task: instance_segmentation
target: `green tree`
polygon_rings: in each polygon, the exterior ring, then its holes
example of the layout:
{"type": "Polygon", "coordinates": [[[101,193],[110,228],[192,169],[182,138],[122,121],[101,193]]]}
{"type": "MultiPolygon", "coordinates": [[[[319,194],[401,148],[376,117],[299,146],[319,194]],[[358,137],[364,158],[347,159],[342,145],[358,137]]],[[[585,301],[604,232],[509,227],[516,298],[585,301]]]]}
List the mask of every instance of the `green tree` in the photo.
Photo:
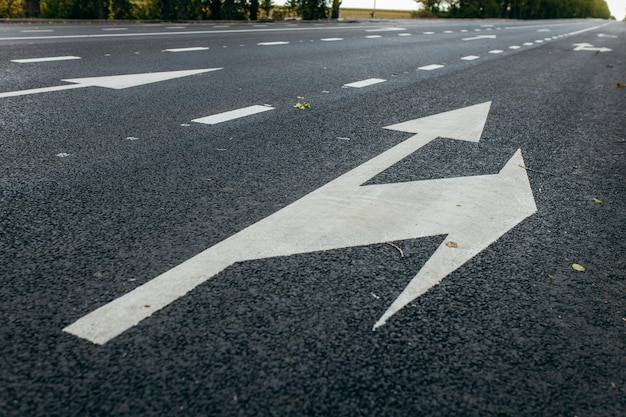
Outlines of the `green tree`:
{"type": "Polygon", "coordinates": [[[328,17],[328,8],[325,0],[296,0],[297,10],[303,20],[315,20],[324,19],[328,17]]]}
{"type": "Polygon", "coordinates": [[[333,19],[337,19],[339,18],[340,8],[342,1],[340,0],[332,0],[331,14],[331,18],[333,19]]]}
{"type": "Polygon", "coordinates": [[[23,0],[0,0],[0,18],[18,18],[25,17],[25,4],[23,0]]]}

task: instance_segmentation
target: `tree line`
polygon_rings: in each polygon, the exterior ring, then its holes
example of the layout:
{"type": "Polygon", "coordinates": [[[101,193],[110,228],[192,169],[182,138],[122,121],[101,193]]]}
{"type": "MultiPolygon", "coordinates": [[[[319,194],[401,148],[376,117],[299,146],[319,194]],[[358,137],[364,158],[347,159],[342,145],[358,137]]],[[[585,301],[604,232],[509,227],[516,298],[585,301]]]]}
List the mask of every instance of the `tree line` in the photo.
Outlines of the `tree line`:
{"type": "Polygon", "coordinates": [[[310,20],[338,17],[340,0],[332,0],[332,5],[328,5],[325,0],[289,0],[284,7],[276,8],[272,0],[0,0],[0,18],[38,18],[61,19],[128,19],[151,20],[256,20],[273,17],[281,19],[285,16],[298,16],[303,19],[310,20]]]}
{"type": "MultiPolygon", "coordinates": [[[[276,8],[271,0],[0,0],[0,18],[96,19],[182,20],[255,20],[272,18],[278,20],[291,16],[298,16],[305,20],[313,20],[339,17],[341,0],[288,0],[284,7],[276,8]]],[[[415,0],[424,8],[415,14],[419,17],[485,18],[538,19],[555,18],[610,18],[610,12],[605,0],[415,0]]]]}
{"type": "Polygon", "coordinates": [[[611,16],[606,0],[415,0],[423,6],[425,13],[433,17],[468,18],[500,18],[523,19],[547,19],[570,18],[601,18],[607,19],[611,16]]]}

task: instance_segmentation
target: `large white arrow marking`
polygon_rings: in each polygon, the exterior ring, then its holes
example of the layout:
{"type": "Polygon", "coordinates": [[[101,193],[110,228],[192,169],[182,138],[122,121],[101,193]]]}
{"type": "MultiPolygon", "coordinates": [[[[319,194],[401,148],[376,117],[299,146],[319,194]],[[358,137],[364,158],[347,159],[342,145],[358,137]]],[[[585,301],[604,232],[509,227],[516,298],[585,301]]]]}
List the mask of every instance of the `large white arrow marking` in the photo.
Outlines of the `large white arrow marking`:
{"type": "Polygon", "coordinates": [[[480,138],[490,106],[488,102],[387,127],[394,130],[417,133],[410,138],[325,185],[279,211],[239,232],[121,297],[103,306],[66,327],[64,331],[99,344],[103,344],[237,262],[445,234],[458,245],[454,249],[443,243],[373,327],[377,328],[403,307],[425,292],[535,211],[536,207],[520,150],[516,152],[498,174],[379,185],[360,185],[438,137],[477,142],[480,138]]]}
{"type": "Polygon", "coordinates": [[[88,87],[101,87],[115,89],[123,89],[147,84],[169,80],[212,71],[220,70],[223,68],[210,68],[204,69],[175,71],[148,73],[108,76],[84,78],[68,79],[62,80],[73,84],[65,85],[0,93],[0,98],[12,97],[26,95],[65,90],[88,87]]]}
{"type": "Polygon", "coordinates": [[[572,44],[575,46],[574,51],[584,51],[603,52],[607,52],[612,51],[612,49],[605,47],[595,47],[591,44],[587,43],[578,43],[576,44],[572,44]]]}

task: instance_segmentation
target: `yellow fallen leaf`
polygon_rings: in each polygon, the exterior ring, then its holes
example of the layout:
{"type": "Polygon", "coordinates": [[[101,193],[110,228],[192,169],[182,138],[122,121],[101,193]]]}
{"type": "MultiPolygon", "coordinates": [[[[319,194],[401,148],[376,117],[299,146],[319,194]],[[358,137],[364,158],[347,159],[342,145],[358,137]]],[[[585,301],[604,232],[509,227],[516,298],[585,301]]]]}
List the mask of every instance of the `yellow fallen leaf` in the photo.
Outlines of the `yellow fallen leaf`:
{"type": "Polygon", "coordinates": [[[577,271],[582,272],[583,272],[587,269],[585,267],[579,264],[575,263],[573,265],[572,263],[572,268],[577,271]]]}
{"type": "Polygon", "coordinates": [[[555,280],[556,278],[556,276],[551,274],[548,275],[551,280],[555,280]]]}
{"type": "Polygon", "coordinates": [[[622,88],[626,87],[626,84],[622,83],[623,82],[618,82],[617,85],[618,88],[622,88]]]}
{"type": "Polygon", "coordinates": [[[456,242],[452,241],[447,241],[445,244],[447,247],[456,248],[458,247],[458,244],[456,242]]]}
{"type": "Polygon", "coordinates": [[[577,170],[581,169],[581,166],[577,165],[573,166],[572,167],[572,168],[577,170]]]}
{"type": "Polygon", "coordinates": [[[595,198],[593,198],[593,201],[598,204],[603,204],[603,201],[599,199],[595,198]]]}
{"type": "Polygon", "coordinates": [[[310,103],[305,101],[301,103],[299,102],[294,105],[295,108],[302,109],[311,108],[310,103]]]}

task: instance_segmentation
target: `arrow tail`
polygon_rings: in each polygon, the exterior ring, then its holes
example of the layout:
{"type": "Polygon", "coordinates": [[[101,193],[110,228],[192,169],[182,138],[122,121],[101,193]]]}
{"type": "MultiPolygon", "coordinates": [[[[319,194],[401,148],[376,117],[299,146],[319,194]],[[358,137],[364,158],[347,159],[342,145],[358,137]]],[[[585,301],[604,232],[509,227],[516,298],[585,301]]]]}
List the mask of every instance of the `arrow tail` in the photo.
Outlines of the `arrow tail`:
{"type": "Polygon", "coordinates": [[[90,341],[95,344],[104,344],[189,292],[199,285],[240,260],[233,256],[236,251],[222,250],[227,240],[214,246],[140,286],[130,292],[95,310],[66,327],[63,331],[90,341]]]}

